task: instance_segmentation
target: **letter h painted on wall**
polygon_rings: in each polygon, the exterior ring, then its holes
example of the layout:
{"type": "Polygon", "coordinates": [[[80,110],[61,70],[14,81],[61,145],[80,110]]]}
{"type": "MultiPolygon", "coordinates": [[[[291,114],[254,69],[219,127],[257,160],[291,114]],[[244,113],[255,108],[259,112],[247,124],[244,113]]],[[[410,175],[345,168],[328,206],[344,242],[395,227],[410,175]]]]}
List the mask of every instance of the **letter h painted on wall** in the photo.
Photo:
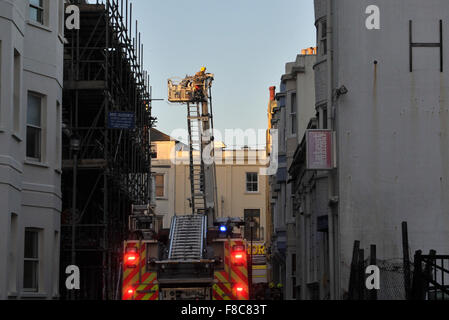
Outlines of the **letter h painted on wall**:
{"type": "Polygon", "coordinates": [[[413,23],[411,19],[409,22],[409,46],[410,72],[413,72],[413,48],[425,48],[423,47],[431,48],[435,47],[440,49],[440,72],[443,72],[443,25],[442,20],[439,21],[440,37],[440,42],[438,43],[423,43],[413,42],[413,23]]]}

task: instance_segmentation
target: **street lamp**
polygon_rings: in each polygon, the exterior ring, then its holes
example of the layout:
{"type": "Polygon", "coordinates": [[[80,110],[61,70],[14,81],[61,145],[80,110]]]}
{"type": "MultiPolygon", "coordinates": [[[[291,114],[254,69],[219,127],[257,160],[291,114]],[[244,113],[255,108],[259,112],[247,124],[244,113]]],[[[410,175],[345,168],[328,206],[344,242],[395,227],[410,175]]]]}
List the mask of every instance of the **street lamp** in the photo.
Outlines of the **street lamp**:
{"type": "MultiPolygon", "coordinates": [[[[78,157],[78,153],[80,149],[80,138],[75,134],[70,137],[70,148],[72,152],[73,156],[73,179],[72,202],[72,211],[71,218],[72,228],[71,251],[71,265],[76,265],[76,253],[75,249],[76,233],[76,220],[75,216],[76,212],[77,194],[77,175],[78,157]]],[[[75,301],[75,292],[76,291],[72,290],[71,299],[75,301]]]]}

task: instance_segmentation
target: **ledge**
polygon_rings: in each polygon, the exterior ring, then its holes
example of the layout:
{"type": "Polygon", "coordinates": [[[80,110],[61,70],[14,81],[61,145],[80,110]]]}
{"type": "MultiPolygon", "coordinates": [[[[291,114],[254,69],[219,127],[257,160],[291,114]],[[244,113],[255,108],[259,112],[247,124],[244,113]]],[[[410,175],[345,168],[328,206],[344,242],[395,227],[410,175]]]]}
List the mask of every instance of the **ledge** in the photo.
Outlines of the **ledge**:
{"type": "Polygon", "coordinates": [[[59,33],[58,32],[58,37],[61,43],[61,44],[65,45],[63,44],[67,44],[69,43],[67,39],[62,35],[59,33]]]}
{"type": "Polygon", "coordinates": [[[38,167],[45,168],[49,168],[49,165],[46,163],[39,162],[31,160],[26,160],[25,159],[24,164],[27,165],[38,167]]]}
{"type": "Polygon", "coordinates": [[[16,133],[12,133],[11,136],[20,143],[21,142],[24,140],[16,133]]]}
{"type": "Polygon", "coordinates": [[[20,296],[21,299],[25,298],[26,299],[48,299],[48,295],[46,293],[42,293],[36,292],[38,293],[30,292],[23,292],[20,296]]]}
{"type": "Polygon", "coordinates": [[[29,25],[51,33],[52,31],[53,30],[48,27],[42,24],[35,22],[31,20],[27,20],[26,23],[29,25]]]}

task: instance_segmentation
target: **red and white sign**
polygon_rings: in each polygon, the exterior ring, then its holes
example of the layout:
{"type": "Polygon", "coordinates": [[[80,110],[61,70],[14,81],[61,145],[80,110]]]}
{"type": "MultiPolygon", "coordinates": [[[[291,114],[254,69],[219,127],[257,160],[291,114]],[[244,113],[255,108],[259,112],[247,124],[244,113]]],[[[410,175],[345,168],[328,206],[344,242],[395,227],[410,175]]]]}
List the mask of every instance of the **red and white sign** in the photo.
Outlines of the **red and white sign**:
{"type": "Polygon", "coordinates": [[[308,130],[306,134],[307,138],[306,142],[307,148],[307,170],[329,170],[333,169],[332,153],[333,149],[332,144],[332,131],[328,130],[308,130]]]}

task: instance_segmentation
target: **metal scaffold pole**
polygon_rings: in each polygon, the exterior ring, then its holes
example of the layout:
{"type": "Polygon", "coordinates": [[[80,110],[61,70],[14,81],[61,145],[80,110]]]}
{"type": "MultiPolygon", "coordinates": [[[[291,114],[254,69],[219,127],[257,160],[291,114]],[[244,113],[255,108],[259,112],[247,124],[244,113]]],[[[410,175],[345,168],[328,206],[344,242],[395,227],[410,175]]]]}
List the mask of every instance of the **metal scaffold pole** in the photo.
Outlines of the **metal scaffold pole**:
{"type": "MultiPolygon", "coordinates": [[[[115,299],[119,284],[114,280],[121,261],[120,245],[128,236],[127,222],[133,205],[148,205],[150,201],[151,177],[150,132],[156,119],[151,116],[151,108],[147,107],[150,98],[148,73],[143,69],[143,47],[136,23],[135,37],[132,31],[132,7],[128,1],[108,0],[92,4],[70,1],[71,4],[77,4],[80,10],[81,25],[79,30],[66,33],[67,42],[64,51],[64,76],[63,113],[64,134],[63,143],[63,213],[61,256],[62,266],[75,261],[89,287],[79,299],[115,299]],[[79,141],[79,149],[75,154],[70,143],[76,136],[79,141]],[[69,212],[75,220],[69,221],[69,212]],[[77,210],[76,203],[83,206],[77,210]]],[[[64,286],[64,282],[60,280],[62,297],[70,297],[64,286]]]]}

